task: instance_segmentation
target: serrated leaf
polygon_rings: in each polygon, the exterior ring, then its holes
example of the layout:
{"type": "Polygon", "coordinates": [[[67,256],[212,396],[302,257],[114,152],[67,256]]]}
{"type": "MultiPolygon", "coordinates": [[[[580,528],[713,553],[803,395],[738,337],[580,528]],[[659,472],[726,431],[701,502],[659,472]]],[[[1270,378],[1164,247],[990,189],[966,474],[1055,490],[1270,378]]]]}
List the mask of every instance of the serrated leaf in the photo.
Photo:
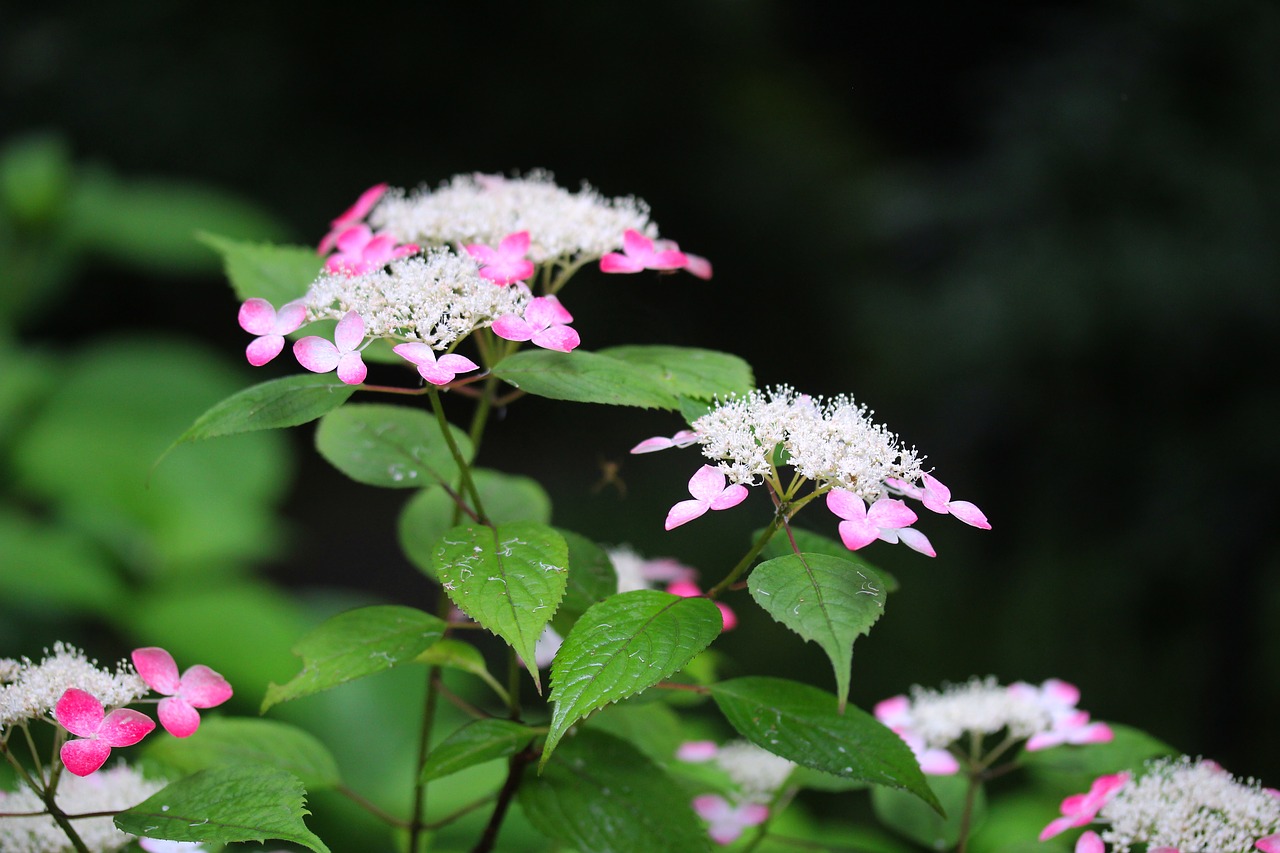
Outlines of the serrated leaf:
{"type": "MultiPolygon", "coordinates": [[[[371,485],[395,488],[419,488],[434,483],[455,484],[459,475],[457,466],[434,418],[426,412],[401,406],[381,404],[352,404],[333,411],[323,417],[316,431],[316,446],[321,455],[339,470],[356,481],[371,485]]],[[[450,426],[451,433],[464,458],[469,461],[473,452],[470,440],[462,431],[450,426]]]]}
{"type": "Polygon", "coordinates": [[[640,692],[679,670],[718,636],[724,625],[718,609],[707,598],[685,598],[654,590],[639,590],[611,596],[588,609],[578,620],[553,660],[551,675],[553,713],[542,759],[543,766],[571,725],[598,708],[640,692]]]}
{"type": "Polygon", "coordinates": [[[303,658],[303,669],[285,685],[269,684],[261,708],[264,712],[273,705],[313,694],[339,685],[413,660],[443,636],[445,625],[441,619],[414,608],[394,605],[375,605],[345,612],[328,619],[297,643],[291,651],[303,658]]]}
{"type": "Polygon", "coordinates": [[[538,776],[529,771],[518,792],[522,810],[534,827],[552,839],[572,848],[595,853],[692,853],[709,849],[709,837],[691,808],[691,798],[661,768],[624,740],[586,728],[567,741],[538,776]]]}
{"type": "Polygon", "coordinates": [[[675,409],[678,405],[677,398],[646,370],[606,356],[581,350],[565,353],[546,350],[526,350],[506,358],[493,368],[492,373],[504,381],[530,394],[559,400],[664,409],[675,409]]]}
{"type": "Polygon", "coordinates": [[[423,766],[421,781],[426,782],[447,776],[478,764],[513,755],[528,745],[536,734],[535,730],[521,724],[501,719],[475,720],[456,731],[432,749],[423,766]]]}
{"type": "Polygon", "coordinates": [[[277,308],[303,296],[322,271],[323,259],[312,249],[307,247],[258,243],[231,239],[202,231],[197,236],[201,242],[218,252],[222,257],[225,271],[236,295],[242,301],[255,297],[268,300],[277,308]]]}
{"type": "Polygon", "coordinates": [[[772,559],[756,567],[749,576],[748,587],[753,599],[774,619],[809,641],[816,643],[828,656],[835,672],[839,710],[844,711],[849,689],[852,647],[858,636],[866,634],[883,612],[886,594],[876,575],[864,573],[852,561],[820,554],[802,553],[772,559]]]}
{"type": "Polygon", "coordinates": [[[168,449],[185,442],[260,430],[292,427],[312,421],[340,406],[354,393],[354,388],[329,375],[302,374],[267,381],[238,392],[209,408],[168,449]]]}
{"type": "Polygon", "coordinates": [[[329,853],[324,842],[308,830],[302,818],[309,813],[305,807],[305,791],[300,780],[288,772],[256,763],[248,766],[224,767],[202,771],[171,784],[140,804],[115,816],[115,824],[120,830],[136,835],[168,840],[223,843],[275,839],[296,843],[319,853],[329,853]]]}
{"type": "MultiPolygon", "coordinates": [[[[400,544],[409,560],[426,574],[434,579],[434,553],[439,539],[458,522],[456,501],[441,488],[432,487],[421,490],[406,503],[400,514],[397,527],[400,544]]],[[[545,490],[534,479],[483,468],[473,468],[471,473],[489,522],[497,524],[525,521],[549,523],[551,518],[551,501],[545,490]]]]}
{"type": "Polygon", "coordinates": [[[298,777],[309,792],[334,787],[340,783],[339,771],[331,753],[319,740],[303,729],[280,721],[257,719],[213,717],[203,721],[196,733],[186,738],[162,737],[147,742],[146,756],[180,772],[188,774],[218,766],[260,763],[287,771],[298,777]]]}
{"type": "Polygon", "coordinates": [[[441,539],[436,552],[435,573],[452,601],[464,612],[487,629],[501,637],[520,655],[540,692],[541,684],[534,658],[534,645],[563,598],[567,581],[568,548],[563,538],[551,527],[531,522],[517,522],[495,528],[482,525],[464,525],[453,528],[441,539]]]}
{"type": "Polygon", "coordinates": [[[557,528],[558,532],[564,537],[569,549],[569,573],[565,597],[552,622],[552,626],[562,637],[570,632],[575,621],[592,605],[618,591],[617,574],[607,552],[598,545],[580,534],[557,528]]]}
{"type": "MultiPolygon", "coordinates": [[[[803,528],[791,527],[788,534],[788,529],[779,529],[767,543],[761,553],[762,561],[797,553],[792,544],[792,538],[800,553],[815,553],[843,559],[856,565],[859,571],[879,578],[878,586],[882,586],[888,594],[899,590],[899,584],[895,577],[888,572],[868,562],[858,553],[851,551],[839,541],[832,538],[803,528]]],[[[752,540],[759,537],[763,531],[757,530],[752,540]]]]}
{"type": "Polygon", "coordinates": [[[938,810],[939,803],[929,787],[912,752],[902,739],[872,716],[851,705],[840,714],[835,695],[791,680],[767,677],[741,677],[710,686],[710,692],[725,717],[738,732],[758,746],[801,765],[839,776],[906,790],[938,810]]]}
{"type": "Polygon", "coordinates": [[[749,391],[755,385],[751,366],[741,358],[724,352],[688,347],[661,345],[631,345],[608,348],[597,353],[622,361],[639,368],[661,383],[672,395],[702,400],[749,391]]]}

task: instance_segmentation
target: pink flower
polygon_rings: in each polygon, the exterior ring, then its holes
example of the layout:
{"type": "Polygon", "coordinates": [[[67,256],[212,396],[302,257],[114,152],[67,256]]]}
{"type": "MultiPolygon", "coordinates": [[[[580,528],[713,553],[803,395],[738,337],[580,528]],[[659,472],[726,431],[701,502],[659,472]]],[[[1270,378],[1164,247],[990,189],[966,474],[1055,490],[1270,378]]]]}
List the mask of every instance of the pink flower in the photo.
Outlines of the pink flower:
{"type": "Polygon", "coordinates": [[[374,234],[368,226],[361,224],[350,227],[337,237],[338,252],[327,259],[325,266],[329,272],[354,276],[364,274],[383,266],[392,260],[414,254],[419,251],[419,246],[412,244],[397,245],[394,237],[388,234],[374,234]]]}
{"type": "Polygon", "coordinates": [[[862,497],[844,489],[833,489],[827,493],[826,501],[828,508],[843,521],[839,525],[839,532],[844,545],[851,550],[857,550],[878,539],[891,542],[898,542],[898,535],[889,535],[912,524],[918,517],[900,500],[885,498],[878,499],[868,510],[862,497]]]}
{"type": "Polygon", "coordinates": [[[397,345],[392,349],[395,353],[418,366],[418,371],[425,380],[437,386],[447,384],[453,381],[458,373],[476,370],[480,367],[465,356],[454,354],[447,354],[437,358],[433,349],[428,344],[415,342],[397,345]]]}
{"type": "Polygon", "coordinates": [[[925,487],[920,497],[923,504],[932,511],[942,514],[949,513],[963,522],[981,529],[991,529],[990,523],[978,507],[967,501],[952,501],[950,489],[931,475],[925,473],[923,477],[925,487]]]}
{"type": "Polygon", "coordinates": [[[364,339],[365,325],[358,312],[350,311],[336,325],[334,343],[314,335],[295,341],[293,349],[298,362],[306,369],[318,373],[325,373],[336,369],[341,382],[352,385],[362,384],[367,374],[367,369],[358,350],[364,339]]]}
{"type": "Polygon", "coordinates": [[[701,763],[714,759],[720,750],[715,741],[705,740],[683,742],[676,750],[676,759],[691,763],[701,763]]]}
{"type": "Polygon", "coordinates": [[[744,802],[734,806],[718,795],[708,794],[696,797],[693,801],[693,806],[698,815],[709,824],[708,834],[713,840],[722,845],[728,845],[738,838],[746,828],[758,825],[764,822],[768,816],[768,807],[757,803],[744,802]]]}
{"type": "Polygon", "coordinates": [[[247,360],[255,367],[265,365],[280,353],[284,345],[284,336],[298,329],[306,319],[306,308],[298,301],[287,303],[277,312],[269,301],[259,298],[249,298],[240,308],[238,318],[239,324],[245,331],[258,336],[246,347],[247,360]]]}
{"type": "MultiPolygon", "coordinates": [[[[1105,853],[1105,847],[1100,837],[1094,831],[1086,831],[1079,838],[1074,849],[1074,853],[1105,853]]],[[[1155,848],[1148,853],[1158,853],[1159,850],[1169,851],[1169,848],[1155,848]]],[[[1177,853],[1177,851],[1170,851],[1170,853],[1177,853]]]]}
{"type": "Polygon", "coordinates": [[[1054,718],[1050,731],[1036,733],[1029,738],[1025,746],[1028,751],[1037,751],[1064,744],[1074,745],[1109,742],[1113,740],[1115,734],[1106,723],[1091,723],[1089,714],[1081,709],[1069,714],[1054,718]]]}
{"type": "Polygon", "coordinates": [[[523,318],[513,314],[504,315],[493,322],[492,329],[499,337],[509,340],[520,341],[531,340],[536,346],[568,353],[580,344],[579,334],[567,325],[574,319],[555,296],[534,297],[526,306],[523,318]]]}
{"type": "Polygon", "coordinates": [[[670,438],[658,436],[644,440],[630,450],[630,454],[639,454],[652,452],[673,447],[682,448],[697,443],[698,433],[692,430],[681,430],[670,438]]]}
{"type": "Polygon", "coordinates": [[[158,714],[161,724],[171,735],[181,738],[188,737],[198,729],[201,720],[196,709],[214,707],[228,700],[232,695],[232,688],[223,676],[205,665],[196,665],[189,668],[179,677],[176,662],[166,650],[156,647],[145,647],[132,652],[132,660],[141,678],[155,691],[168,697],[159,701],[158,714]]]}
{"type": "Polygon", "coordinates": [[[500,285],[504,285],[530,278],[534,273],[534,263],[525,257],[529,249],[530,241],[528,230],[514,233],[503,238],[496,250],[484,244],[471,244],[464,247],[467,252],[481,264],[480,276],[500,285]]]}
{"type": "Polygon", "coordinates": [[[111,748],[130,746],[137,743],[155,728],[155,722],[145,715],[137,711],[121,708],[106,714],[103,704],[90,693],[77,688],[68,688],[55,705],[54,717],[61,726],[80,739],[69,740],[61,747],[60,756],[68,771],[78,776],[86,776],[98,770],[109,756],[111,748]]]}
{"type": "MultiPolygon", "coordinates": [[[[701,256],[686,252],[682,252],[686,258],[686,262],[681,268],[693,275],[704,280],[710,280],[713,275],[713,269],[710,261],[701,256]]],[[[671,240],[656,240],[653,245],[656,251],[680,251],[678,244],[671,240]]]]}
{"type": "Polygon", "coordinates": [[[1099,811],[1119,789],[1129,782],[1130,776],[1128,771],[1100,777],[1093,782],[1090,789],[1087,793],[1068,796],[1062,802],[1060,808],[1062,816],[1050,822],[1039,835],[1039,840],[1043,841],[1053,837],[1070,828],[1084,826],[1093,820],[1099,811]]]}
{"type": "Polygon", "coordinates": [[[380,183],[364,191],[353,205],[346,211],[331,222],[331,229],[322,239],[318,247],[318,254],[325,255],[332,249],[339,235],[364,219],[388,188],[387,183],[380,183]]]}
{"type": "Polygon", "coordinates": [[[726,485],[726,478],[724,473],[714,466],[704,465],[689,480],[689,490],[694,499],[679,502],[672,506],[665,521],[665,529],[669,530],[693,520],[711,510],[721,510],[730,508],[740,503],[747,497],[748,491],[742,484],[726,485]]]}
{"type": "Polygon", "coordinates": [[[600,261],[600,271],[607,273],[635,273],[645,269],[662,270],[671,270],[685,268],[688,263],[688,257],[682,252],[672,249],[660,249],[655,246],[653,241],[633,229],[627,229],[624,233],[623,243],[624,253],[611,252],[603,256],[600,261]]]}
{"type": "MultiPolygon", "coordinates": [[[[696,583],[688,580],[678,580],[668,584],[666,592],[682,597],[701,597],[703,593],[696,583]]],[[[717,601],[714,602],[721,613],[723,625],[722,631],[729,631],[736,627],[737,623],[736,615],[726,604],[717,601]]]]}

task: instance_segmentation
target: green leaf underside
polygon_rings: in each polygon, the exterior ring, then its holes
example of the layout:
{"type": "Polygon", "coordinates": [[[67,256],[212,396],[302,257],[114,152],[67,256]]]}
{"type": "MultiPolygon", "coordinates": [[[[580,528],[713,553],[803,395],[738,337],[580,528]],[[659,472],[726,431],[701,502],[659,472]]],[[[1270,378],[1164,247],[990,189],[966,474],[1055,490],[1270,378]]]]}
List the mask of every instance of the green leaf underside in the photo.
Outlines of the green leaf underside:
{"type": "Polygon", "coordinates": [[[709,850],[709,838],[691,808],[691,798],[672,778],[630,744],[618,738],[587,728],[567,740],[538,777],[531,770],[521,786],[519,796],[522,811],[538,831],[571,848],[598,853],[685,853],[709,850]]]}
{"type": "Polygon", "coordinates": [[[264,712],[273,705],[317,693],[339,685],[413,660],[442,637],[445,626],[443,620],[414,608],[395,605],[374,605],[345,612],[328,619],[296,644],[291,651],[303,658],[303,669],[285,685],[269,684],[261,708],[264,712]]]}
{"type": "Polygon", "coordinates": [[[446,638],[439,641],[418,656],[417,662],[428,665],[450,668],[476,675],[487,672],[483,654],[474,646],[464,641],[450,638],[446,638]]]}
{"type": "Polygon", "coordinates": [[[718,351],[695,348],[663,345],[628,345],[608,348],[597,353],[627,363],[647,373],[662,384],[674,396],[705,400],[728,394],[747,393],[754,385],[754,377],[750,365],[739,357],[718,351]]]}
{"type": "MultiPolygon", "coordinates": [[[[426,412],[402,406],[382,404],[352,404],[325,415],[316,431],[316,448],[324,458],[350,478],[369,485],[396,488],[421,488],[436,482],[454,486],[459,478],[457,466],[434,418],[426,412]]],[[[463,432],[451,426],[452,435],[464,458],[469,462],[473,453],[470,440],[463,432]]]]}
{"type": "Polygon", "coordinates": [[[309,812],[304,808],[305,792],[300,780],[288,772],[259,764],[249,766],[223,767],[202,771],[173,783],[138,805],[117,815],[114,824],[123,831],[136,835],[168,840],[221,843],[275,839],[296,843],[319,853],[328,853],[327,845],[306,828],[303,818],[309,812]]]}
{"type": "Polygon", "coordinates": [[[152,741],[146,749],[146,756],[185,774],[225,765],[244,765],[259,763],[287,771],[300,779],[308,791],[335,787],[341,781],[337,765],[329,750],[310,733],[293,725],[273,720],[213,717],[203,721],[195,734],[183,739],[168,737],[152,741]]]}
{"type": "Polygon", "coordinates": [[[858,636],[868,633],[883,611],[886,594],[878,576],[862,572],[856,564],[844,559],[809,552],[776,558],[756,567],[749,576],[748,587],[753,599],[776,621],[823,649],[831,662],[835,673],[840,710],[844,710],[849,689],[852,647],[858,636]]]}
{"type": "Polygon", "coordinates": [[[471,722],[456,731],[432,749],[423,767],[421,781],[425,782],[444,777],[479,764],[513,755],[529,744],[537,732],[527,727],[511,721],[498,719],[486,719],[471,722]]]}
{"type": "Polygon", "coordinates": [[[495,366],[492,372],[502,380],[530,394],[557,400],[673,410],[678,407],[678,400],[665,386],[664,382],[653,377],[649,370],[604,355],[578,350],[568,353],[545,350],[527,350],[508,357],[495,366]]]}
{"type": "Polygon", "coordinates": [[[638,590],[612,596],[590,607],[578,620],[554,659],[551,671],[553,713],[542,759],[543,766],[571,725],[598,708],[640,692],[679,670],[718,636],[724,625],[718,609],[707,598],[684,598],[654,590],[638,590]]]}
{"type": "Polygon", "coordinates": [[[796,763],[835,775],[908,791],[937,809],[938,803],[910,749],[901,738],[870,715],[853,706],[847,706],[843,714],[838,713],[835,695],[794,681],[768,677],[742,677],[710,686],[710,693],[726,718],[741,735],[761,747],[796,763]]]}
{"type": "MultiPolygon", "coordinates": [[[[891,574],[880,568],[869,563],[858,553],[851,551],[840,541],[812,531],[792,526],[788,529],[781,529],[776,532],[766,545],[761,554],[762,561],[794,554],[797,547],[801,553],[814,553],[839,558],[852,563],[861,571],[871,577],[878,577],[880,582],[876,585],[884,588],[887,593],[896,592],[899,587],[897,580],[891,574]],[[793,537],[796,548],[792,546],[793,537]]],[[[755,534],[756,539],[763,531],[759,530],[755,534]]]]}
{"type": "Polygon", "coordinates": [[[967,828],[972,833],[983,826],[987,813],[987,802],[984,786],[978,785],[968,816],[965,808],[969,782],[963,774],[933,777],[930,784],[946,814],[937,813],[919,800],[900,791],[880,787],[871,789],[871,798],[873,809],[878,819],[887,826],[932,850],[954,850],[967,828]]]}
{"type": "Polygon", "coordinates": [[[243,390],[219,402],[202,414],[177,440],[175,444],[267,429],[287,428],[310,422],[341,406],[354,392],[354,387],[347,385],[330,375],[303,374],[270,380],[243,390]]]}
{"type": "Polygon", "coordinates": [[[435,557],[435,574],[452,601],[465,613],[485,628],[501,637],[521,656],[539,691],[541,684],[534,657],[534,645],[562,601],[567,583],[568,545],[553,528],[533,522],[515,522],[495,528],[481,525],[463,525],[453,528],[440,540],[435,557]]]}
{"type": "MultiPolygon", "coordinates": [[[[439,538],[458,523],[456,500],[441,488],[430,487],[421,490],[406,503],[399,516],[397,527],[401,546],[408,558],[425,574],[434,579],[434,554],[439,538]]],[[[536,481],[530,478],[476,467],[471,473],[489,521],[497,525],[520,521],[550,522],[552,510],[549,496],[536,481]]]]}
{"type": "Polygon", "coordinates": [[[278,309],[288,302],[302,297],[323,268],[323,261],[312,248],[298,246],[276,245],[235,240],[207,233],[200,233],[198,239],[222,255],[225,271],[236,295],[241,301],[256,297],[265,299],[278,309]]]}
{"type": "Polygon", "coordinates": [[[580,534],[557,528],[567,543],[569,550],[569,574],[565,597],[552,622],[552,627],[563,636],[569,633],[575,621],[592,605],[617,592],[617,575],[607,552],[598,545],[580,534]]]}

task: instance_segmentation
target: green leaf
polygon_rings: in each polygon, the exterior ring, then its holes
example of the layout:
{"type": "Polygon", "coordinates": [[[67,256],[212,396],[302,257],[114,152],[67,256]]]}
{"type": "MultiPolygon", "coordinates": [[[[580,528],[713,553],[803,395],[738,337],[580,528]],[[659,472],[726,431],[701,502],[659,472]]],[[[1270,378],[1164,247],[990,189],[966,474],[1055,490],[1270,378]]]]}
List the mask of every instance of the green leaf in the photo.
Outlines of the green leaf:
{"type": "Polygon", "coordinates": [[[270,684],[260,709],[264,712],[273,705],[313,694],[333,687],[413,660],[442,637],[445,626],[442,620],[414,608],[394,605],[375,605],[344,612],[327,620],[293,646],[293,653],[303,658],[303,670],[285,685],[270,684]]]}
{"type": "Polygon", "coordinates": [[[442,539],[436,551],[435,572],[451,600],[462,610],[488,630],[503,638],[523,659],[540,693],[541,686],[534,656],[535,643],[554,614],[564,595],[567,580],[568,548],[563,538],[551,527],[531,522],[516,522],[494,528],[481,525],[463,525],[452,529],[442,539]]]}
{"type": "MultiPolygon", "coordinates": [[[[398,519],[399,542],[407,557],[423,572],[434,579],[434,554],[439,539],[457,523],[455,501],[442,488],[430,487],[421,490],[407,502],[398,519]]],[[[544,489],[534,479],[483,468],[474,468],[471,473],[489,520],[497,525],[526,520],[549,524],[551,517],[551,501],[544,489]]]]}
{"type": "MultiPolygon", "coordinates": [[[[352,404],[333,411],[323,417],[316,431],[316,446],[322,456],[346,475],[361,483],[392,488],[418,488],[434,483],[455,484],[459,476],[457,466],[434,418],[421,410],[387,404],[352,404]]],[[[470,440],[462,431],[450,426],[451,433],[464,458],[469,461],[473,453],[470,440]]]]}
{"type": "Polygon", "coordinates": [[[343,404],[354,392],[354,388],[329,375],[302,374],[267,381],[238,392],[209,408],[175,441],[173,446],[186,442],[260,430],[292,427],[312,421],[343,404]]]}
{"type": "Polygon", "coordinates": [[[510,705],[510,700],[507,691],[488,671],[483,655],[475,646],[460,640],[446,638],[439,641],[418,656],[417,663],[455,669],[478,677],[494,690],[505,705],[510,705]]]}
{"type": "Polygon", "coordinates": [[[867,633],[883,612],[886,594],[877,576],[864,573],[852,561],[820,554],[804,553],[775,558],[757,566],[748,578],[748,588],[753,598],[771,617],[809,641],[815,642],[828,656],[835,672],[840,712],[845,709],[849,687],[852,647],[857,637],[867,633]]]}
{"type": "Polygon", "coordinates": [[[638,590],[612,596],[588,608],[569,633],[554,660],[551,673],[553,713],[542,759],[543,766],[571,725],[598,708],[640,692],[679,670],[718,636],[724,625],[718,609],[707,598],[685,598],[654,590],[638,590]]]}
{"type": "Polygon", "coordinates": [[[546,350],[526,350],[506,358],[493,368],[493,374],[512,385],[534,395],[560,400],[665,409],[677,409],[678,399],[647,370],[607,356],[581,350],[565,353],[546,350]]]}
{"type": "Polygon", "coordinates": [[[586,728],[567,741],[537,777],[530,771],[521,785],[519,797],[522,810],[534,827],[549,837],[569,847],[595,853],[686,853],[709,850],[709,838],[691,807],[691,797],[659,767],[626,741],[586,728]]]}
{"type": "Polygon", "coordinates": [[[750,365],[739,357],[718,351],[686,347],[659,345],[634,345],[607,348],[598,353],[627,363],[639,368],[661,383],[673,395],[708,401],[718,396],[748,392],[754,385],[754,377],[750,365]]]}
{"type": "Polygon", "coordinates": [[[201,231],[197,236],[201,242],[218,252],[222,257],[225,271],[239,300],[243,301],[253,297],[265,299],[278,309],[286,303],[302,297],[321,272],[324,262],[311,247],[285,246],[236,240],[201,231]]]}
{"type": "Polygon", "coordinates": [[[462,727],[432,749],[423,766],[421,781],[426,782],[447,776],[478,764],[513,755],[526,747],[536,734],[535,730],[515,722],[498,719],[475,720],[462,727]]]}
{"type": "Polygon", "coordinates": [[[305,826],[305,789],[297,777],[285,771],[262,765],[211,768],[175,782],[136,806],[115,816],[115,825],[123,831],[136,835],[169,840],[221,843],[275,839],[296,843],[319,853],[328,853],[328,847],[305,826]]]}
{"type": "Polygon", "coordinates": [[[984,787],[979,784],[970,813],[966,815],[965,805],[969,781],[963,774],[952,776],[935,776],[930,778],[930,785],[942,807],[943,813],[938,813],[916,798],[902,792],[882,787],[874,788],[871,793],[872,805],[878,820],[902,835],[933,850],[949,850],[955,848],[967,826],[970,832],[976,831],[986,819],[987,805],[984,787]]]}
{"type": "Polygon", "coordinates": [[[569,553],[569,573],[565,597],[552,622],[552,627],[563,636],[569,633],[574,623],[590,606],[617,592],[618,583],[616,572],[607,552],[598,545],[580,534],[557,528],[568,545],[569,553]]]}
{"type": "Polygon", "coordinates": [[[757,745],[798,764],[835,775],[909,791],[936,809],[940,808],[911,751],[900,737],[874,718],[854,706],[847,706],[842,714],[837,712],[837,699],[831,694],[798,682],[768,677],[743,677],[712,685],[709,690],[724,715],[739,733],[757,745]]]}
{"type": "Polygon", "coordinates": [[[218,766],[260,763],[287,771],[300,779],[309,792],[334,787],[341,781],[338,768],[329,750],[310,733],[293,725],[272,720],[212,717],[204,720],[194,735],[181,739],[167,736],[150,741],[146,748],[146,756],[182,773],[188,774],[218,766]]]}
{"type": "MultiPolygon", "coordinates": [[[[882,586],[888,594],[897,591],[899,587],[897,580],[888,572],[867,562],[861,555],[850,550],[840,541],[803,528],[791,527],[789,537],[787,529],[779,529],[767,543],[761,554],[762,561],[797,553],[792,546],[792,537],[801,553],[814,553],[842,559],[855,565],[859,571],[870,576],[879,578],[878,586],[882,586]]],[[[758,538],[763,531],[757,530],[754,538],[758,538]]]]}

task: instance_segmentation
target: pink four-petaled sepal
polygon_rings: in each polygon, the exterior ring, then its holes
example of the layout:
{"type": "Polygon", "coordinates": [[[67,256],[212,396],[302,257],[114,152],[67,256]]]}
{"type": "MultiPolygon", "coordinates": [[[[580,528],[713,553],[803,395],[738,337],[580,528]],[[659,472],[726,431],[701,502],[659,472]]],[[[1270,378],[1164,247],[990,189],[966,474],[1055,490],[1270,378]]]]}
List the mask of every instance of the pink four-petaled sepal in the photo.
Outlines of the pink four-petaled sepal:
{"type": "MultiPolygon", "coordinates": [[[[703,593],[699,586],[691,580],[675,580],[666,587],[666,592],[685,598],[701,597],[703,593]]],[[[721,614],[723,626],[721,631],[729,631],[736,627],[738,621],[735,614],[730,607],[722,602],[716,601],[715,603],[721,614]]]]}
{"type": "Polygon", "coordinates": [[[254,366],[262,366],[276,357],[282,351],[285,341],[284,336],[298,329],[306,320],[306,311],[301,302],[296,301],[285,304],[277,311],[269,301],[261,298],[250,298],[244,302],[239,311],[238,322],[242,329],[257,336],[246,348],[247,360],[254,366]]]}
{"type": "MultiPolygon", "coordinates": [[[[842,520],[838,528],[843,543],[851,550],[858,550],[879,538],[891,542],[899,541],[901,529],[906,528],[918,518],[901,500],[880,498],[868,509],[864,501],[859,495],[844,489],[833,489],[826,494],[827,507],[842,520]]],[[[914,536],[902,540],[912,548],[914,536]]]]}
{"type": "Polygon", "coordinates": [[[453,381],[457,374],[479,369],[479,365],[464,356],[453,354],[447,354],[437,358],[434,350],[426,343],[414,342],[397,345],[393,348],[394,352],[417,366],[418,372],[427,382],[438,386],[445,385],[453,381]]]}
{"type": "Polygon", "coordinates": [[[603,256],[600,261],[600,271],[607,273],[635,273],[646,269],[657,270],[672,270],[684,268],[688,265],[688,256],[678,250],[657,248],[653,241],[634,229],[628,229],[624,232],[622,253],[612,252],[603,256]]]}
{"type": "Polygon", "coordinates": [[[697,443],[699,436],[697,432],[692,430],[682,430],[670,437],[657,436],[642,441],[630,450],[630,454],[642,454],[675,447],[680,448],[687,447],[697,443]]]}
{"type": "Polygon", "coordinates": [[[175,660],[166,650],[156,647],[147,647],[134,650],[131,657],[140,677],[155,691],[167,697],[159,702],[158,713],[161,725],[173,736],[182,738],[192,735],[200,725],[199,709],[214,707],[228,700],[233,694],[232,688],[223,676],[205,665],[196,665],[189,668],[180,677],[175,660]]]}
{"type": "Polygon", "coordinates": [[[387,183],[380,183],[364,191],[350,208],[332,221],[330,231],[322,238],[317,251],[319,255],[325,255],[333,248],[339,236],[344,232],[364,219],[388,188],[387,183]]]}
{"type": "Polygon", "coordinates": [[[569,352],[581,344],[578,332],[567,325],[574,319],[554,295],[532,298],[525,308],[523,317],[512,314],[504,315],[493,322],[492,329],[495,334],[504,339],[516,341],[530,341],[540,347],[562,352],[569,352]]]}
{"type": "Polygon", "coordinates": [[[740,503],[747,497],[748,491],[746,487],[740,484],[726,485],[726,475],[715,466],[703,465],[689,481],[689,491],[694,499],[679,502],[672,506],[665,521],[665,527],[668,531],[699,517],[709,510],[721,510],[730,508],[740,503]]]}
{"type": "Polygon", "coordinates": [[[328,258],[325,265],[328,272],[350,276],[362,275],[384,266],[390,261],[417,253],[421,248],[416,244],[396,245],[396,239],[390,234],[374,234],[368,226],[361,224],[350,227],[337,237],[337,252],[328,258]]]}
{"type": "Polygon", "coordinates": [[[336,325],[334,343],[314,335],[295,341],[293,349],[298,362],[306,369],[319,374],[336,370],[341,381],[350,385],[362,384],[368,373],[359,349],[364,339],[365,328],[364,321],[356,311],[349,311],[336,325]]]}
{"type": "Polygon", "coordinates": [[[68,771],[78,776],[86,776],[98,770],[109,756],[111,748],[135,745],[155,728],[155,722],[140,712],[123,708],[115,709],[108,715],[101,702],[91,694],[78,688],[68,688],[55,705],[54,717],[61,726],[79,739],[68,740],[61,748],[60,756],[68,771]]]}
{"type": "Polygon", "coordinates": [[[722,797],[712,794],[697,796],[693,801],[693,809],[708,825],[708,835],[719,844],[727,845],[740,837],[745,828],[759,825],[768,818],[768,808],[760,803],[744,802],[735,806],[722,797]]]}
{"type": "Polygon", "coordinates": [[[471,244],[464,246],[465,250],[481,264],[479,276],[500,285],[526,280],[534,275],[535,266],[532,261],[526,258],[530,244],[530,236],[527,230],[508,235],[503,238],[496,249],[484,244],[471,244]]]}
{"type": "Polygon", "coordinates": [[[950,489],[930,474],[925,474],[923,478],[925,486],[919,498],[926,508],[941,514],[950,514],[967,524],[982,529],[991,529],[991,525],[983,512],[970,501],[952,501],[950,489]]]}
{"type": "Polygon", "coordinates": [[[1062,801],[1060,808],[1062,816],[1050,822],[1039,835],[1039,840],[1044,841],[1069,829],[1086,825],[1094,819],[1098,812],[1120,788],[1126,784],[1132,776],[1127,771],[1115,774],[1107,775],[1095,779],[1088,792],[1069,796],[1062,801]]]}

